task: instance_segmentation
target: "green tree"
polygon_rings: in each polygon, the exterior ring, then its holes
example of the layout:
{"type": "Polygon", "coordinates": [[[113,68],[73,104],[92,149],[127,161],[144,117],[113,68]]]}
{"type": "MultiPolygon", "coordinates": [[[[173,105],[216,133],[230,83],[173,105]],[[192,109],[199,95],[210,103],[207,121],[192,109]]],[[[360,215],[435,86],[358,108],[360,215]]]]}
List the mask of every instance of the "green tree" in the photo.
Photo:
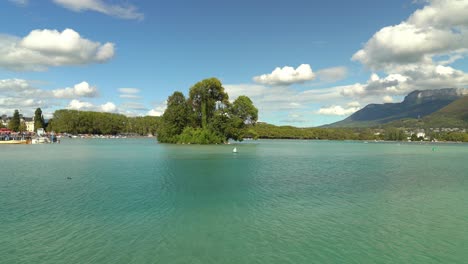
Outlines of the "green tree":
{"type": "Polygon", "coordinates": [[[18,132],[21,124],[20,115],[18,110],[15,110],[13,116],[9,122],[8,124],[8,128],[13,131],[18,132]]]}
{"type": "Polygon", "coordinates": [[[160,142],[175,143],[177,142],[177,136],[181,134],[186,126],[188,125],[190,116],[190,110],[184,95],[181,92],[177,91],[168,97],[167,104],[167,108],[164,113],[161,119],[161,125],[158,131],[158,139],[160,142]]]}
{"type": "Polygon", "coordinates": [[[18,128],[18,132],[25,132],[27,129],[27,127],[25,123],[24,122],[20,122],[20,126],[18,128]]]}
{"type": "Polygon", "coordinates": [[[258,132],[248,129],[256,123],[258,116],[258,111],[249,98],[245,96],[241,96],[231,105],[228,99],[228,95],[225,91],[220,81],[215,78],[209,78],[201,81],[192,86],[189,92],[189,98],[187,101],[181,92],[176,92],[168,98],[167,108],[162,117],[158,132],[158,141],[166,143],[216,144],[225,142],[229,139],[242,140],[245,134],[257,138],[258,132]]]}
{"type": "Polygon", "coordinates": [[[194,112],[195,123],[197,127],[207,128],[208,124],[214,116],[217,109],[225,107],[228,103],[228,96],[219,80],[215,78],[211,78],[200,81],[190,88],[189,95],[189,103],[194,112]]]}
{"type": "Polygon", "coordinates": [[[237,117],[241,119],[242,120],[244,124],[254,124],[257,122],[258,116],[258,110],[253,104],[250,98],[246,96],[242,95],[241,95],[234,101],[231,107],[231,111],[232,115],[237,117]]]}
{"type": "Polygon", "coordinates": [[[44,117],[43,117],[41,108],[37,108],[35,111],[34,122],[34,130],[37,131],[37,129],[41,128],[45,128],[45,124],[44,117]]]}

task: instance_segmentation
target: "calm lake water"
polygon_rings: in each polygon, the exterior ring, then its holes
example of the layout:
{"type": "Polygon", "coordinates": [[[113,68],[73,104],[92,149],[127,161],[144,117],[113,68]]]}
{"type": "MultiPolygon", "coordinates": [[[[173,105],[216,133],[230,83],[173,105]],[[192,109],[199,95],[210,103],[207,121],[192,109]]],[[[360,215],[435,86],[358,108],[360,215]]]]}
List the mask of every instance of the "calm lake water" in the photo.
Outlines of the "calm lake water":
{"type": "Polygon", "coordinates": [[[411,144],[316,141],[260,141],[237,144],[238,154],[231,153],[234,145],[210,146],[164,145],[156,143],[154,139],[88,139],[67,139],[56,145],[0,146],[0,263],[295,263],[468,263],[468,145],[458,144],[423,145],[411,144]]]}

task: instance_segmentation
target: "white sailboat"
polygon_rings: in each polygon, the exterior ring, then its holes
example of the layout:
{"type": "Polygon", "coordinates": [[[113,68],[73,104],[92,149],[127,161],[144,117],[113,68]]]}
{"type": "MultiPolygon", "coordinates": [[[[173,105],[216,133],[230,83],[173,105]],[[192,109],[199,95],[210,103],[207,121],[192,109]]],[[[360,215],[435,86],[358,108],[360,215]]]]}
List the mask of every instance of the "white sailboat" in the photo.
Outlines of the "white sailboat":
{"type": "Polygon", "coordinates": [[[236,147],[235,147],[232,152],[235,153],[237,153],[238,152],[236,147]]]}

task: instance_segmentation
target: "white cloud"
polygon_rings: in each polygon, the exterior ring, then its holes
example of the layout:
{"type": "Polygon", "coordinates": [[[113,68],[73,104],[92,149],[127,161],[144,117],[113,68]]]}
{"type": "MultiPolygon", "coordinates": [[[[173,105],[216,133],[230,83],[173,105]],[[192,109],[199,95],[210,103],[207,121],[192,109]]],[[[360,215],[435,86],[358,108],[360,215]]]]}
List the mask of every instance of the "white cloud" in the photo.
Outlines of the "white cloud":
{"type": "MultiPolygon", "coordinates": [[[[82,100],[81,98],[89,97],[96,97],[98,93],[97,89],[86,82],[79,83],[70,88],[57,89],[53,90],[46,90],[34,87],[34,83],[40,83],[21,79],[5,79],[0,81],[0,115],[3,114],[11,115],[16,108],[26,116],[32,116],[36,108],[40,107],[45,115],[50,118],[55,110],[64,108],[76,110],[105,112],[120,113],[129,116],[138,116],[145,113],[149,110],[143,103],[135,102],[126,102],[118,106],[113,102],[108,102],[101,104],[97,104],[82,100]]],[[[165,103],[155,107],[150,113],[154,115],[163,112],[166,106],[165,103]]]]}
{"type": "Polygon", "coordinates": [[[104,112],[115,112],[117,111],[117,107],[114,103],[110,102],[108,102],[100,106],[100,109],[104,112]]]}
{"type": "Polygon", "coordinates": [[[104,44],[86,39],[80,36],[80,34],[72,29],[66,29],[62,31],[43,29],[45,30],[33,30],[27,36],[22,39],[14,36],[4,35],[0,35],[0,67],[10,70],[25,71],[31,70],[36,71],[48,70],[46,69],[51,66],[80,65],[94,63],[102,63],[111,59],[114,55],[114,44],[109,42],[104,44]]]}
{"type": "Polygon", "coordinates": [[[94,105],[93,103],[77,100],[79,99],[75,99],[71,100],[66,108],[72,110],[90,111],[111,112],[117,112],[118,110],[117,106],[114,103],[110,102],[100,105],[94,105]]]}
{"type": "Polygon", "coordinates": [[[393,98],[392,97],[387,95],[388,96],[384,96],[382,100],[383,100],[384,103],[392,103],[393,102],[393,98]]]}
{"type": "Polygon", "coordinates": [[[464,87],[468,86],[468,74],[464,72],[448,66],[426,64],[416,65],[403,65],[395,69],[396,73],[390,74],[383,78],[374,73],[366,83],[358,83],[351,85],[337,87],[340,91],[341,96],[351,98],[369,101],[374,100],[375,103],[382,102],[391,102],[390,97],[393,102],[393,96],[403,96],[415,90],[420,90],[437,89],[451,87],[464,87]]]}
{"type": "Polygon", "coordinates": [[[96,107],[91,103],[87,102],[83,102],[76,99],[71,100],[68,105],[66,108],[68,109],[75,110],[92,110],[96,107]]]}
{"type": "Polygon", "coordinates": [[[50,96],[46,91],[35,88],[31,85],[28,81],[20,79],[5,79],[0,81],[0,95],[4,97],[13,97],[24,98],[28,97],[33,98],[41,98],[50,96]]]}
{"type": "Polygon", "coordinates": [[[316,78],[315,74],[312,70],[309,64],[302,64],[295,69],[292,67],[286,66],[282,68],[276,67],[271,74],[265,74],[257,76],[252,79],[257,83],[267,85],[271,85],[276,86],[285,85],[285,86],[297,83],[302,83],[313,80],[316,78]]]}
{"type": "Polygon", "coordinates": [[[432,26],[441,28],[460,27],[464,27],[468,26],[468,18],[467,14],[468,6],[468,2],[464,0],[459,0],[455,1],[451,0],[430,0],[428,5],[423,8],[416,11],[412,14],[408,20],[411,23],[422,27],[427,26],[432,26]]]}
{"type": "Polygon", "coordinates": [[[149,116],[162,116],[164,112],[165,111],[161,111],[157,109],[150,109],[152,110],[148,111],[146,115],[149,116]]]}
{"type": "Polygon", "coordinates": [[[350,102],[346,105],[349,107],[359,107],[362,105],[360,103],[356,101],[351,101],[353,102],[350,102]]]}
{"type": "Polygon", "coordinates": [[[145,114],[148,116],[162,116],[167,107],[167,101],[160,105],[158,105],[153,109],[152,109],[145,114]]]}
{"type": "Polygon", "coordinates": [[[323,115],[335,115],[340,116],[349,115],[359,110],[361,108],[359,107],[349,107],[345,108],[341,106],[333,105],[334,106],[327,107],[323,107],[318,110],[317,113],[323,115]]]}
{"type": "Polygon", "coordinates": [[[403,73],[398,71],[401,66],[412,67],[420,67],[423,65],[431,65],[433,66],[450,64],[457,60],[464,58],[468,53],[468,18],[467,14],[468,6],[468,1],[430,0],[425,7],[414,12],[407,20],[395,25],[382,28],[369,39],[362,49],[357,52],[353,55],[352,59],[360,62],[369,68],[375,70],[383,70],[389,73],[403,73]]]}
{"type": "Polygon", "coordinates": [[[142,20],[144,16],[135,6],[128,4],[113,4],[107,3],[103,0],[52,0],[57,4],[63,7],[76,12],[88,11],[93,11],[105,14],[111,16],[124,19],[133,19],[142,20]]]}
{"type": "Polygon", "coordinates": [[[317,71],[317,75],[319,80],[326,82],[334,82],[342,80],[347,76],[348,71],[346,67],[340,66],[336,67],[328,68],[317,71]]]}
{"type": "Polygon", "coordinates": [[[361,50],[354,54],[352,59],[360,62],[372,69],[377,70],[382,69],[386,70],[391,69],[395,66],[403,64],[420,63],[432,63],[432,58],[436,55],[445,55],[458,54],[464,52],[464,48],[467,48],[468,35],[455,33],[449,30],[438,29],[430,27],[426,28],[421,28],[417,26],[404,22],[398,25],[383,28],[372,37],[361,50]]]}
{"type": "Polygon", "coordinates": [[[95,97],[98,95],[98,91],[96,87],[88,85],[90,84],[86,82],[81,82],[81,83],[74,85],[75,86],[71,88],[57,89],[52,91],[54,97],[59,98],[67,98],[72,99],[70,98],[85,97],[95,97]]]}

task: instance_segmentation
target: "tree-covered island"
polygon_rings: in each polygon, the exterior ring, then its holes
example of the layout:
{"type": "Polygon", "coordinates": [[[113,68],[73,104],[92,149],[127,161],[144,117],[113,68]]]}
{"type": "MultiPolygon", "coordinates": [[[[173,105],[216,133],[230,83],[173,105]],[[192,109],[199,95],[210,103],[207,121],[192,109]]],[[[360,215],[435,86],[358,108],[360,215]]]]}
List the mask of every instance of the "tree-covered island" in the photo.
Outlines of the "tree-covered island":
{"type": "Polygon", "coordinates": [[[215,78],[209,78],[201,81],[192,86],[189,91],[189,98],[185,98],[184,94],[178,91],[174,92],[167,100],[167,108],[162,116],[158,130],[158,141],[162,143],[195,144],[219,144],[224,143],[231,139],[239,141],[246,137],[258,137],[252,128],[255,124],[258,118],[258,111],[248,96],[240,96],[231,103],[228,96],[219,80],[215,78]]]}

